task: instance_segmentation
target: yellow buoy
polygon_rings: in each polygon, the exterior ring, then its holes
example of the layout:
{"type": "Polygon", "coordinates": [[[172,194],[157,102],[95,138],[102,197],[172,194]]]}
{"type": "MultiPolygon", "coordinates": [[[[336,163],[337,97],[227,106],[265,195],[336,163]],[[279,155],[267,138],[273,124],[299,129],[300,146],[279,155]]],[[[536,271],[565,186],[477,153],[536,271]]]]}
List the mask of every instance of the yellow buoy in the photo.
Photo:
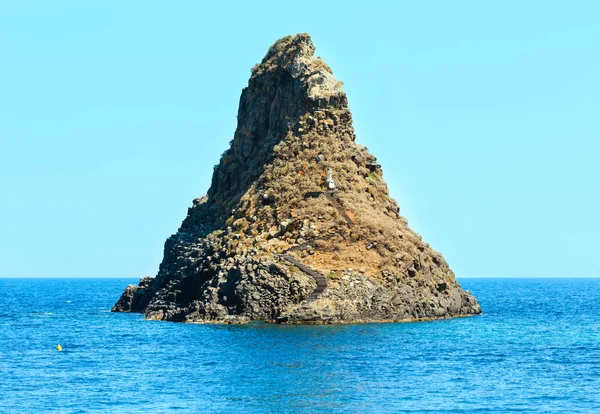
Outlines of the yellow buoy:
{"type": "Polygon", "coordinates": [[[62,351],[62,347],[59,343],[56,347],[57,352],[58,351],[62,351]]]}

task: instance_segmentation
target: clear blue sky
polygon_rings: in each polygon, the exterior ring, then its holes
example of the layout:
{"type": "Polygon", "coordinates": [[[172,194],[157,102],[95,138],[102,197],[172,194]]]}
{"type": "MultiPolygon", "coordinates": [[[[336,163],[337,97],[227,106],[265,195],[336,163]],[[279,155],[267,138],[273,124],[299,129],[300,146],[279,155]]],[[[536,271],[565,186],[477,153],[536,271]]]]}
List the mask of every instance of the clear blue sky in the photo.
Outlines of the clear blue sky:
{"type": "Polygon", "coordinates": [[[0,277],[138,277],[156,274],[165,239],[178,228],[192,199],[206,193],[214,165],[234,134],[239,96],[253,67],[277,38],[307,31],[338,79],[345,83],[359,143],[365,144],[384,166],[384,176],[410,225],[445,256],[458,277],[600,277],[599,163],[600,155],[600,3],[595,1],[505,1],[341,2],[306,1],[290,2],[110,1],[0,1],[0,277]]]}

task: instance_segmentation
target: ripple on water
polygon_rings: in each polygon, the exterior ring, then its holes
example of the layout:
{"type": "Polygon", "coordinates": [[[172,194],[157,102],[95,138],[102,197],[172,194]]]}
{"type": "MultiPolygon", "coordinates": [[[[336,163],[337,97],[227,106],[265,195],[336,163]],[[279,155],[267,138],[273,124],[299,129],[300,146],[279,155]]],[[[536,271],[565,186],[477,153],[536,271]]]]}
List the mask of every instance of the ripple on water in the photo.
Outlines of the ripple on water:
{"type": "Polygon", "coordinates": [[[69,412],[136,412],[199,411],[262,412],[266,411],[355,412],[598,412],[600,401],[600,280],[465,280],[461,283],[481,301],[484,316],[426,323],[325,326],[280,326],[258,323],[241,326],[190,325],[145,321],[140,314],[110,314],[110,308],[128,280],[4,280],[0,280],[4,300],[0,317],[0,395],[4,412],[40,412],[52,407],[69,412]],[[61,353],[53,349],[59,343],[65,348],[61,353]]]}

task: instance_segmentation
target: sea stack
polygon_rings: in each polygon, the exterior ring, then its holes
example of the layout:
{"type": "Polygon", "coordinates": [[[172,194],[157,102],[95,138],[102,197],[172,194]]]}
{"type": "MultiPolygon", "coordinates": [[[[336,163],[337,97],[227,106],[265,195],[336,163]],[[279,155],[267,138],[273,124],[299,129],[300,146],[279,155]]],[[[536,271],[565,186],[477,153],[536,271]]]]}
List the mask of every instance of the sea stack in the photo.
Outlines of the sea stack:
{"type": "Polygon", "coordinates": [[[315,48],[308,34],[283,37],[270,47],[262,61],[253,68],[248,84],[241,95],[234,138],[214,170],[210,188],[205,196],[195,199],[178,231],[166,240],[163,259],[156,277],[142,279],[139,285],[129,285],[112,310],[119,312],[141,312],[149,319],[204,323],[241,323],[257,320],[278,323],[340,323],[409,321],[477,315],[482,312],[475,298],[460,287],[444,258],[410,229],[397,204],[389,195],[381,167],[365,147],[357,144],[346,94],[326,63],[314,54],[315,48]]]}

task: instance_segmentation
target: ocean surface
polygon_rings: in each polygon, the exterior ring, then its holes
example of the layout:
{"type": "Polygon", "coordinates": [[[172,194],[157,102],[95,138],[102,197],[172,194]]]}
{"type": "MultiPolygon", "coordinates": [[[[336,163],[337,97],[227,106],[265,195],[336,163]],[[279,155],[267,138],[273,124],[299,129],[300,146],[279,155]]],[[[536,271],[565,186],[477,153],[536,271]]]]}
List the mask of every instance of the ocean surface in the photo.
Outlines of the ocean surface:
{"type": "Polygon", "coordinates": [[[600,412],[600,279],[461,279],[461,284],[478,298],[485,313],[481,316],[434,322],[327,326],[282,326],[260,323],[240,326],[190,325],[144,320],[140,314],[116,314],[108,312],[126,284],[136,280],[99,279],[0,279],[0,412],[20,413],[41,412],[359,412],[600,412]],[[54,348],[60,343],[64,349],[61,353],[54,348]]]}

